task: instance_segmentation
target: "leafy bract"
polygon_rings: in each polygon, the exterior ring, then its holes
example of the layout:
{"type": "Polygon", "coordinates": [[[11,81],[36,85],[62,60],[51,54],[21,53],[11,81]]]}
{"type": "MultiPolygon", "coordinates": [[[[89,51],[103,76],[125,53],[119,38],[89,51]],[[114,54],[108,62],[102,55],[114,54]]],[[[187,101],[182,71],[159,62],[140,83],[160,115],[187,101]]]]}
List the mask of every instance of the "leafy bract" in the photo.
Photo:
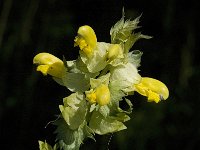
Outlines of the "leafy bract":
{"type": "Polygon", "coordinates": [[[112,68],[111,72],[110,81],[113,82],[111,81],[116,81],[120,82],[122,87],[127,87],[123,89],[120,89],[127,93],[133,91],[134,89],[133,90],[133,85],[139,83],[141,79],[141,77],[138,73],[138,71],[135,65],[131,63],[127,63],[127,64],[120,65],[114,68],[112,68]]]}
{"type": "Polygon", "coordinates": [[[132,113],[133,107],[133,105],[129,99],[125,98],[125,101],[129,108],[126,110],[124,110],[119,107],[118,106],[118,111],[123,113],[128,114],[132,113]]]}
{"type": "Polygon", "coordinates": [[[68,125],[70,129],[74,130],[75,129],[76,129],[84,122],[86,114],[87,114],[87,107],[86,102],[83,95],[84,94],[74,93],[69,96],[63,99],[64,105],[60,105],[59,107],[62,114],[62,116],[68,125]]]}
{"type": "Polygon", "coordinates": [[[100,106],[98,110],[101,114],[102,115],[104,115],[102,116],[106,118],[110,113],[110,107],[109,109],[108,105],[103,105],[105,106],[100,106]]]}
{"type": "Polygon", "coordinates": [[[90,80],[91,89],[93,89],[97,87],[102,84],[108,85],[109,83],[110,73],[107,74],[102,76],[96,79],[92,78],[90,80]]]}
{"type": "Polygon", "coordinates": [[[56,128],[55,132],[57,135],[56,139],[58,140],[56,141],[62,140],[65,144],[70,145],[74,142],[75,138],[74,137],[74,130],[70,129],[68,125],[64,119],[62,118],[61,117],[58,121],[57,119],[55,123],[54,121],[54,125],[58,126],[57,127],[57,130],[56,128]]]}
{"type": "Polygon", "coordinates": [[[108,133],[112,133],[126,129],[126,126],[121,122],[116,119],[117,118],[111,117],[109,116],[105,118],[100,112],[96,111],[94,111],[91,117],[91,119],[89,123],[89,127],[96,133],[100,135],[106,134],[108,133]]]}
{"type": "Polygon", "coordinates": [[[55,132],[57,133],[57,140],[59,143],[61,149],[68,150],[77,150],[79,149],[81,144],[82,144],[84,139],[88,137],[94,139],[93,135],[93,131],[87,126],[86,121],[85,121],[79,126],[77,130],[73,130],[69,128],[69,127],[63,119],[62,118],[55,122],[55,125],[57,125],[57,128],[55,132]]]}
{"type": "Polygon", "coordinates": [[[129,62],[135,65],[136,67],[136,68],[140,66],[141,58],[141,57],[143,53],[142,52],[138,50],[134,50],[134,51],[128,53],[128,62],[129,62]]]}
{"type": "Polygon", "coordinates": [[[150,36],[144,35],[139,32],[140,33],[135,33],[134,30],[138,28],[139,28],[138,24],[141,16],[138,17],[132,21],[130,20],[126,20],[125,22],[125,16],[123,11],[122,18],[111,28],[110,32],[111,38],[111,43],[116,44],[120,44],[122,45],[124,49],[124,52],[126,55],[137,40],[143,38],[148,39],[152,38],[150,36]]]}
{"type": "Polygon", "coordinates": [[[90,85],[89,82],[89,78],[86,78],[84,74],[80,73],[72,73],[68,72],[63,78],[63,83],[70,91],[75,92],[83,92],[89,89],[90,85]]]}
{"type": "Polygon", "coordinates": [[[78,59],[76,61],[76,66],[80,73],[84,74],[86,78],[94,78],[99,75],[99,72],[94,72],[96,73],[89,72],[89,71],[86,64],[84,63],[80,57],[78,57],[78,59]]]}
{"type": "Polygon", "coordinates": [[[50,145],[45,141],[46,142],[41,141],[38,141],[39,145],[39,149],[42,150],[57,150],[58,148],[57,144],[56,143],[52,149],[52,146],[50,145]]]}
{"type": "Polygon", "coordinates": [[[110,44],[109,43],[99,42],[98,41],[97,46],[94,50],[94,52],[92,56],[93,57],[87,57],[84,52],[80,51],[80,56],[82,60],[86,65],[89,71],[89,72],[94,73],[98,72],[102,70],[106,67],[107,63],[106,58],[107,54],[107,50],[110,44]]]}
{"type": "Polygon", "coordinates": [[[124,50],[126,54],[127,54],[137,40],[142,39],[149,39],[153,37],[145,35],[144,35],[139,32],[140,33],[133,33],[127,38],[126,42],[124,42],[123,46],[124,44],[124,50]]]}
{"type": "Polygon", "coordinates": [[[122,14],[122,18],[112,27],[110,31],[111,39],[111,43],[117,43],[117,44],[119,43],[126,42],[131,35],[133,31],[134,30],[138,28],[138,26],[137,26],[139,22],[140,16],[133,20],[134,21],[128,20],[125,21],[125,16],[126,15],[122,14]]]}

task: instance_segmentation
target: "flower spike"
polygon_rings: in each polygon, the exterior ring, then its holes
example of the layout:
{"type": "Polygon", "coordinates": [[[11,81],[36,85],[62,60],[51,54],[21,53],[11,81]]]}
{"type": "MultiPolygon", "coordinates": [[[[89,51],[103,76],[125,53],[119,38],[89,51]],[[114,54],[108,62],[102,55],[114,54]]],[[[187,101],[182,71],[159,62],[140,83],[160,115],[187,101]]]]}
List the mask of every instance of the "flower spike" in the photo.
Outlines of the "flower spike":
{"type": "Polygon", "coordinates": [[[155,102],[157,103],[162,100],[167,100],[169,93],[167,86],[162,82],[152,78],[146,77],[141,77],[138,67],[140,66],[142,52],[138,50],[130,51],[137,40],[142,38],[147,39],[152,38],[137,32],[134,30],[140,27],[138,25],[140,16],[133,20],[125,20],[125,15],[123,10],[121,19],[110,29],[111,42],[97,42],[97,38],[95,32],[90,26],[86,25],[80,27],[74,40],[74,46],[78,46],[80,55],[77,59],[68,61],[63,58],[63,61],[49,53],[40,53],[33,58],[33,63],[37,65],[37,71],[41,72],[45,75],[49,74],[59,84],[65,87],[73,93],[63,99],[63,104],[59,105],[60,113],[59,117],[52,123],[57,126],[55,133],[57,134],[56,139],[56,143],[53,148],[45,142],[39,141],[40,150],[48,149],[57,150],[57,149],[70,150],[79,149],[85,138],[90,138],[94,139],[94,135],[97,134],[102,135],[117,132],[127,128],[124,123],[130,119],[129,114],[132,113],[133,107],[131,100],[127,99],[126,96],[133,95],[135,91],[142,95],[147,97],[148,102],[155,102]],[[129,109],[121,108],[121,104],[127,105],[129,109]]]}

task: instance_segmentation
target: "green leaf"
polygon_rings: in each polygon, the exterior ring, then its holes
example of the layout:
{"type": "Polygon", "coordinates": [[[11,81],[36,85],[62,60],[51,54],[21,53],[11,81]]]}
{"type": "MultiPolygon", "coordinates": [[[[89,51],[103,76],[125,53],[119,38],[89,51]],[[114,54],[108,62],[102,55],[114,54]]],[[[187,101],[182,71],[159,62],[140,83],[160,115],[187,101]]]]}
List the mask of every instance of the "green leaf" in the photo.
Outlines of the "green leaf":
{"type": "Polygon", "coordinates": [[[85,137],[87,137],[93,139],[95,141],[96,141],[94,137],[94,133],[95,134],[93,130],[87,125],[85,125],[83,129],[85,137]]]}
{"type": "Polygon", "coordinates": [[[128,113],[132,113],[133,108],[133,104],[132,103],[129,99],[125,98],[126,103],[129,105],[129,109],[125,112],[128,113]]]}
{"type": "Polygon", "coordinates": [[[142,52],[138,50],[134,50],[134,51],[128,53],[128,62],[132,63],[133,64],[137,67],[141,66],[140,65],[141,59],[141,57],[143,53],[142,52]]]}
{"type": "Polygon", "coordinates": [[[92,112],[96,107],[96,103],[91,105],[90,104],[90,108],[89,112],[92,112]]]}
{"type": "Polygon", "coordinates": [[[57,140],[61,149],[66,150],[79,150],[80,146],[83,142],[84,139],[88,137],[94,139],[93,135],[93,131],[87,126],[87,122],[85,121],[75,130],[71,130],[63,119],[61,118],[60,120],[56,121],[57,128],[56,130],[57,136],[57,140]]]}
{"type": "Polygon", "coordinates": [[[64,106],[62,105],[59,106],[61,112],[64,119],[69,126],[69,128],[73,130],[78,128],[83,122],[85,119],[87,113],[87,109],[88,109],[86,104],[86,100],[84,98],[83,94],[74,93],[69,96],[65,98],[64,99],[64,106]]]}
{"type": "Polygon", "coordinates": [[[140,27],[138,25],[141,15],[132,21],[130,20],[126,20],[125,22],[125,15],[123,10],[122,18],[112,27],[110,31],[111,39],[111,43],[116,44],[121,44],[124,49],[124,53],[127,55],[129,51],[136,41],[142,38],[147,39],[153,38],[150,36],[144,35],[139,32],[140,33],[134,33],[134,30],[140,27]]]}
{"type": "Polygon", "coordinates": [[[109,81],[110,73],[105,74],[107,75],[100,76],[100,77],[96,79],[92,78],[90,80],[91,89],[95,89],[97,87],[102,84],[108,85],[109,83],[109,81]]]}
{"type": "Polygon", "coordinates": [[[98,41],[97,46],[94,50],[93,56],[88,58],[85,54],[84,52],[80,51],[80,55],[82,60],[85,64],[87,67],[89,72],[92,73],[97,73],[104,69],[106,67],[107,63],[106,59],[107,57],[107,50],[110,44],[108,43],[103,42],[99,42],[98,41]]]}
{"type": "Polygon", "coordinates": [[[126,129],[126,126],[121,122],[117,120],[115,119],[117,118],[107,117],[105,118],[101,113],[97,111],[93,111],[93,113],[91,119],[89,123],[89,127],[96,133],[100,135],[101,135],[109,133],[113,133],[118,131],[126,129]]]}
{"type": "Polygon", "coordinates": [[[130,118],[126,113],[117,113],[115,117],[112,117],[112,118],[122,122],[125,122],[131,119],[130,118]]]}
{"type": "Polygon", "coordinates": [[[52,77],[54,81],[58,83],[59,85],[64,86],[63,80],[61,78],[53,77],[52,77]]]}
{"type": "Polygon", "coordinates": [[[136,41],[143,38],[144,39],[150,39],[153,37],[146,35],[144,35],[139,32],[140,33],[132,33],[127,39],[124,43],[124,50],[126,55],[132,47],[136,41]]]}
{"type": "Polygon", "coordinates": [[[123,82],[124,81],[120,81],[114,80],[112,81],[111,81],[109,85],[109,89],[111,94],[111,99],[114,101],[119,101],[123,99],[121,98],[125,96],[125,93],[121,90],[127,87],[123,82]]]}
{"type": "Polygon", "coordinates": [[[124,21],[125,17],[124,12],[122,15],[122,18],[112,27],[110,31],[111,39],[111,43],[116,44],[118,44],[126,42],[131,35],[133,31],[134,30],[138,28],[138,26],[137,26],[139,22],[140,16],[133,20],[134,21],[128,20],[124,21]]]}
{"type": "Polygon", "coordinates": [[[125,63],[127,64],[120,65],[116,67],[111,69],[111,74],[110,79],[111,83],[113,81],[120,82],[121,86],[120,84],[121,87],[126,87],[122,89],[121,90],[126,93],[133,91],[134,91],[133,85],[139,83],[141,79],[141,77],[138,73],[138,71],[135,65],[131,63],[125,63]]]}
{"type": "Polygon", "coordinates": [[[56,143],[52,149],[52,146],[50,145],[45,141],[46,142],[41,141],[38,141],[39,145],[39,149],[42,150],[57,150],[58,148],[56,143]]]}
{"type": "Polygon", "coordinates": [[[119,107],[118,106],[118,110],[120,113],[124,113],[128,114],[132,113],[133,107],[133,105],[129,99],[125,98],[126,104],[130,107],[126,110],[124,110],[119,107]]]}
{"type": "Polygon", "coordinates": [[[122,99],[123,96],[124,98],[125,94],[121,89],[123,89],[127,87],[125,86],[124,88],[123,84],[124,86],[123,82],[121,82],[116,80],[111,82],[110,81],[109,87],[111,99],[111,103],[110,101],[109,106],[111,113],[118,111],[119,105],[119,101],[123,100],[122,99]]]}
{"type": "Polygon", "coordinates": [[[59,118],[61,119],[55,121],[54,124],[55,125],[57,126],[57,130],[56,128],[55,132],[57,135],[56,137],[57,141],[63,140],[62,141],[67,145],[72,145],[75,139],[74,134],[75,131],[69,128],[69,127],[63,118],[59,118]]]}
{"type": "Polygon", "coordinates": [[[63,150],[79,150],[80,145],[78,146],[76,146],[75,142],[75,140],[72,144],[68,145],[62,140],[61,141],[60,139],[59,144],[62,149],[63,150]]]}
{"type": "Polygon", "coordinates": [[[63,78],[63,82],[64,84],[70,91],[75,92],[83,92],[89,89],[90,85],[89,82],[89,78],[85,78],[85,75],[80,73],[70,73],[68,72],[63,78]]]}
{"type": "Polygon", "coordinates": [[[110,113],[110,109],[109,109],[108,105],[103,105],[105,106],[99,106],[99,109],[98,110],[103,116],[104,117],[106,118],[109,114],[110,113]]]}
{"type": "Polygon", "coordinates": [[[92,73],[90,72],[89,71],[86,65],[82,60],[80,57],[76,60],[76,66],[79,71],[84,74],[85,74],[85,77],[88,78],[94,78],[99,75],[99,72],[92,73]]]}

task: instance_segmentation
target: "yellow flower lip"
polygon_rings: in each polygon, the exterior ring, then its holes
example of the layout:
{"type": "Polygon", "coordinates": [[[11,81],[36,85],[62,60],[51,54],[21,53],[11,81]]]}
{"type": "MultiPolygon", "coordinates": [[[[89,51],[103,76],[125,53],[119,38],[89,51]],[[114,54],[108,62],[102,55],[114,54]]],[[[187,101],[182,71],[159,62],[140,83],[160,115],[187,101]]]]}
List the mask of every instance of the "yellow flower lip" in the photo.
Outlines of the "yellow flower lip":
{"type": "Polygon", "coordinates": [[[104,84],[101,84],[101,85],[97,87],[94,91],[92,89],[91,92],[86,92],[86,99],[91,103],[97,103],[101,106],[106,105],[110,102],[110,92],[108,86],[104,84]]]}
{"type": "Polygon", "coordinates": [[[96,35],[93,29],[89,26],[88,25],[84,25],[84,26],[79,27],[78,32],[78,37],[77,35],[74,41],[75,41],[75,45],[74,43],[75,46],[79,46],[81,50],[83,50],[87,56],[90,56],[93,52],[93,51],[97,44],[97,40],[96,35]]]}
{"type": "Polygon", "coordinates": [[[33,59],[33,64],[34,64],[38,65],[37,70],[38,71],[42,72],[44,76],[48,74],[58,78],[62,78],[62,75],[64,70],[64,66],[63,61],[51,54],[43,52],[44,53],[40,53],[36,55],[33,59]]]}
{"type": "Polygon", "coordinates": [[[136,91],[140,94],[147,97],[149,102],[154,101],[157,103],[162,100],[166,100],[169,96],[169,91],[166,85],[160,81],[152,78],[146,77],[142,77],[141,82],[138,84],[134,85],[136,91]]]}
{"type": "Polygon", "coordinates": [[[86,99],[91,103],[96,103],[96,94],[92,89],[91,93],[86,93],[86,99]]]}

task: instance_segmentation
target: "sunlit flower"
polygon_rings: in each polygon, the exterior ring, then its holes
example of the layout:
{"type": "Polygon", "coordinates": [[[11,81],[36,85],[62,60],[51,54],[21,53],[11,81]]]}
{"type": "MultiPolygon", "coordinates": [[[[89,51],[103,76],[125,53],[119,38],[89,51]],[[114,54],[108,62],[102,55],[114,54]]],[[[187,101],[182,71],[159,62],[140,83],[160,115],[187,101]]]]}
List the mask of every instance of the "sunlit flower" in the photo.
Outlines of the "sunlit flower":
{"type": "Polygon", "coordinates": [[[134,87],[137,92],[142,95],[147,97],[149,102],[152,102],[153,101],[157,103],[162,100],[166,100],[168,98],[169,94],[169,93],[168,89],[166,85],[160,81],[155,79],[146,77],[142,77],[141,82],[139,84],[135,84],[134,87]]]}
{"type": "Polygon", "coordinates": [[[33,61],[34,64],[38,65],[37,67],[37,71],[43,72],[42,73],[43,75],[47,75],[48,74],[54,77],[61,78],[62,78],[62,75],[64,70],[64,66],[63,61],[51,54],[47,53],[41,53],[37,54],[34,58],[33,61]]]}
{"type": "Polygon", "coordinates": [[[106,105],[110,102],[110,92],[108,86],[104,84],[102,84],[99,86],[94,90],[93,90],[86,92],[86,99],[91,103],[97,103],[101,106],[106,105]]]}
{"type": "Polygon", "coordinates": [[[90,26],[86,25],[82,26],[78,29],[78,34],[75,39],[74,42],[75,40],[75,44],[73,45],[77,46],[81,47],[80,48],[88,57],[92,55],[93,53],[94,48],[96,47],[97,41],[96,35],[94,31],[90,26]]]}

